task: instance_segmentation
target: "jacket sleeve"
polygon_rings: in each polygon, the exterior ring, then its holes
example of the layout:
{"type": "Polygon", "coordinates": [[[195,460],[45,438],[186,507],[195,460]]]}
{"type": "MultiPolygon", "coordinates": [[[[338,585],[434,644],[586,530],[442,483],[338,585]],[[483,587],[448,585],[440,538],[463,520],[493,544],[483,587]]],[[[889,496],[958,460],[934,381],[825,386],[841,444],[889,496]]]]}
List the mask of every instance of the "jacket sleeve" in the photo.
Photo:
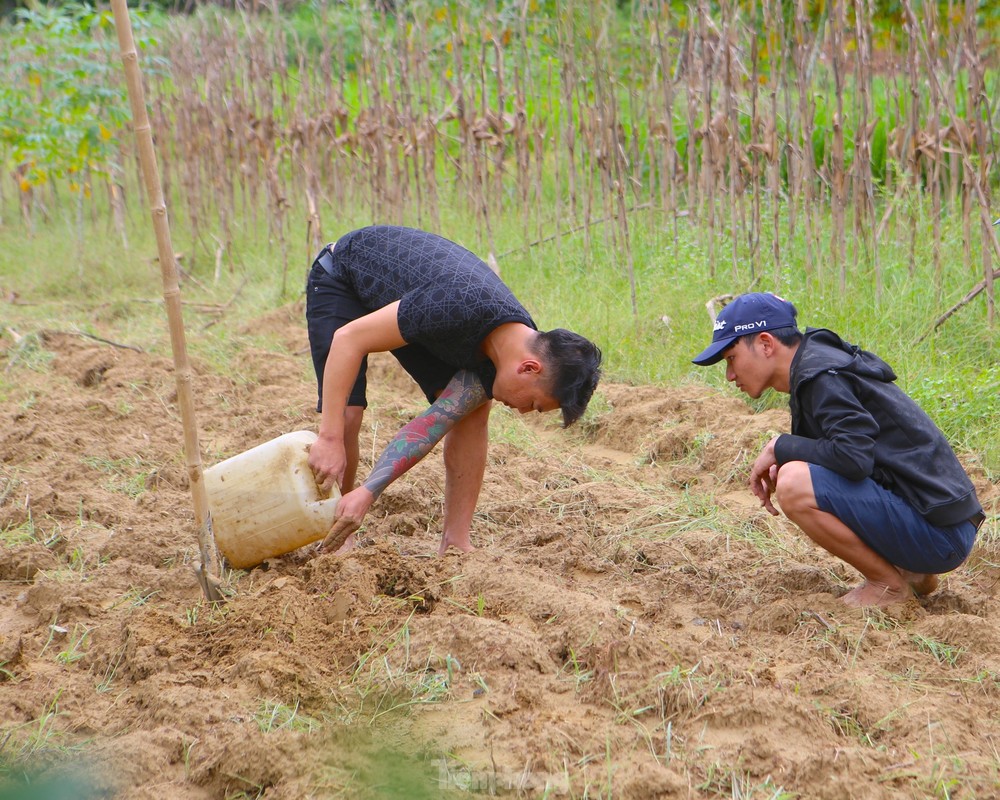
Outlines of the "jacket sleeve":
{"type": "Polygon", "coordinates": [[[821,465],[851,480],[861,480],[873,474],[875,441],[879,433],[878,423],[863,406],[856,393],[853,378],[846,373],[823,372],[802,386],[798,399],[802,426],[810,435],[784,434],[778,437],[775,447],[775,456],[779,465],[792,461],[800,461],[821,465]]]}

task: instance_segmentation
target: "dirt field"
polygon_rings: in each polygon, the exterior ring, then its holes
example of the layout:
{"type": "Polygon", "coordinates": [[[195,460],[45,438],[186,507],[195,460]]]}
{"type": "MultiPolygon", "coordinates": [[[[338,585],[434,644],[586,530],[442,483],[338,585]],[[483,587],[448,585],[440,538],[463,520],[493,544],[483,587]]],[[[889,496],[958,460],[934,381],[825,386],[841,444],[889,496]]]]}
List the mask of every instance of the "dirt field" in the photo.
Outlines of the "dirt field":
{"type": "MultiPolygon", "coordinates": [[[[577,431],[561,432],[553,419],[526,420],[497,409],[488,472],[474,527],[475,554],[437,558],[443,475],[439,450],[389,489],[373,510],[362,547],[344,558],[296,553],[228,578],[232,597],[218,609],[204,604],[190,567],[196,543],[171,360],[64,333],[46,335],[33,358],[6,333],[0,339],[0,366],[18,387],[0,402],[0,792],[31,778],[29,797],[202,798],[423,798],[487,795],[594,798],[988,798],[1000,796],[1000,566],[995,515],[970,561],[944,579],[937,595],[884,613],[849,610],[836,600],[858,576],[758,508],[744,485],[746,465],[769,434],[787,428],[786,412],[752,413],[741,401],[698,388],[602,386],[594,416],[577,431]]],[[[316,427],[300,308],[292,306],[254,324],[285,343],[279,352],[244,350],[235,381],[195,365],[199,425],[206,466],[287,431],[316,427]]],[[[366,459],[421,405],[421,398],[391,361],[376,359],[362,449],[366,459]]],[[[1000,493],[968,460],[988,512],[997,515],[1000,493]]]]}

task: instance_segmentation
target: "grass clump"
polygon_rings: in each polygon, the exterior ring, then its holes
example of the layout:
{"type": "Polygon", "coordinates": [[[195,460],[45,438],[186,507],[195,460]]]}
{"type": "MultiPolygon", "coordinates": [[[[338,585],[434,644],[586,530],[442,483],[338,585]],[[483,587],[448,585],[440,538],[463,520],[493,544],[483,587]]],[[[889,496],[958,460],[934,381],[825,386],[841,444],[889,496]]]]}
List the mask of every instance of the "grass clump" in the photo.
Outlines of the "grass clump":
{"type": "Polygon", "coordinates": [[[263,700],[254,715],[254,720],[263,734],[270,733],[281,730],[286,730],[310,733],[320,728],[320,722],[300,712],[299,700],[297,698],[292,706],[277,701],[263,700]]]}

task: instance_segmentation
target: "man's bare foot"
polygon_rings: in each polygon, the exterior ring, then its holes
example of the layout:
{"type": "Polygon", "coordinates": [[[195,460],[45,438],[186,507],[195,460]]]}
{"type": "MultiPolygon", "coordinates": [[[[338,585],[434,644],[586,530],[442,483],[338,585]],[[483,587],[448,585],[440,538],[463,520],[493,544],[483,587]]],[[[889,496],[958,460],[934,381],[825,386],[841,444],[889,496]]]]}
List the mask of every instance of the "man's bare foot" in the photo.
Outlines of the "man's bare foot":
{"type": "Polygon", "coordinates": [[[438,555],[443,557],[451,547],[453,547],[463,553],[473,552],[475,548],[467,537],[463,539],[457,539],[453,541],[446,535],[444,535],[439,546],[438,555]]]}
{"type": "Polygon", "coordinates": [[[938,575],[912,572],[901,568],[897,568],[904,579],[918,596],[925,596],[931,594],[938,588],[939,582],[938,575]]]}
{"type": "Polygon", "coordinates": [[[903,602],[911,596],[908,585],[897,589],[886,584],[866,581],[865,583],[852,589],[841,598],[842,602],[851,607],[865,607],[869,606],[886,607],[896,603],[903,602]]]}

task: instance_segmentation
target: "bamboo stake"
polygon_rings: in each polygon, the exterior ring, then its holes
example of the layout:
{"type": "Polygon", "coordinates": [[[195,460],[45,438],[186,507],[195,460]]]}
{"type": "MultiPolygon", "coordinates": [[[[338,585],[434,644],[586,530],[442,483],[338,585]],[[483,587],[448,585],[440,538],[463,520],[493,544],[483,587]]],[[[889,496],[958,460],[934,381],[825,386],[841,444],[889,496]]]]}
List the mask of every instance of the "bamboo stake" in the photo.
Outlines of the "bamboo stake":
{"type": "Polygon", "coordinates": [[[193,568],[207,601],[216,602],[223,600],[217,581],[218,561],[215,551],[210,509],[203,479],[198,434],[191,391],[192,374],[186,348],[176,266],[165,205],[160,184],[153,141],[145,102],[138,57],[133,38],[126,0],[111,0],[126,79],[139,155],[156,237],[174,360],[178,399],[184,433],[184,446],[198,532],[199,560],[193,568]]]}

